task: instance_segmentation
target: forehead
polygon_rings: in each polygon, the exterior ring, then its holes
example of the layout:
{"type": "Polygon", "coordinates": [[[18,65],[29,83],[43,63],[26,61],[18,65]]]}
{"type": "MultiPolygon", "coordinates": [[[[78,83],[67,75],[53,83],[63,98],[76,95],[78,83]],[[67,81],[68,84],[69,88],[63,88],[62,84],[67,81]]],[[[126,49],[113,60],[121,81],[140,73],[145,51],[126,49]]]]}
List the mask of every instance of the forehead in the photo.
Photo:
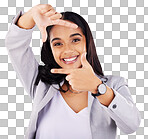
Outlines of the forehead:
{"type": "Polygon", "coordinates": [[[71,34],[76,33],[80,33],[83,37],[83,35],[82,31],[80,27],[76,28],[76,29],[64,26],[58,25],[54,25],[50,32],[50,38],[57,37],[61,38],[64,37],[69,37],[71,34]]]}

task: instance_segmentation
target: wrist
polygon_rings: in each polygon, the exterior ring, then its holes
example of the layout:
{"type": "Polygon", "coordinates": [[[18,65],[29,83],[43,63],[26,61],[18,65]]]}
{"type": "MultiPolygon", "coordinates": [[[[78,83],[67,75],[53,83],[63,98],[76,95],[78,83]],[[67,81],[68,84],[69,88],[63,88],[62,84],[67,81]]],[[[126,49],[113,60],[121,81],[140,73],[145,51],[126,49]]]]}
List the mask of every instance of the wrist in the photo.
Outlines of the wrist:
{"type": "Polygon", "coordinates": [[[97,94],[98,92],[98,87],[101,83],[102,85],[102,81],[97,77],[94,82],[94,86],[92,91],[90,92],[93,94],[97,94]]]}
{"type": "Polygon", "coordinates": [[[30,29],[34,27],[35,25],[34,19],[33,21],[31,14],[30,15],[30,11],[29,11],[25,13],[21,16],[20,17],[17,22],[16,25],[20,27],[21,28],[26,29],[30,29]]]}
{"type": "Polygon", "coordinates": [[[34,7],[30,9],[27,13],[30,19],[30,21],[33,22],[31,23],[35,25],[34,17],[34,13],[36,13],[35,8],[34,7]]]}
{"type": "Polygon", "coordinates": [[[107,86],[107,90],[105,94],[95,97],[100,101],[101,105],[102,104],[108,107],[112,101],[114,99],[115,95],[113,91],[110,87],[107,86]]]}

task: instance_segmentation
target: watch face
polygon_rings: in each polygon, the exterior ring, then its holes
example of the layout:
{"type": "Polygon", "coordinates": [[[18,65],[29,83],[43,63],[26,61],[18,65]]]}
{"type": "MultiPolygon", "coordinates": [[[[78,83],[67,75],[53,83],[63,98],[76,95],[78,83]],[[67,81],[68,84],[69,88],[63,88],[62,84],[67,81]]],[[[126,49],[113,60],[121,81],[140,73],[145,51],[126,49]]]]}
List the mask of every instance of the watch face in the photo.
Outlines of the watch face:
{"type": "Polygon", "coordinates": [[[102,83],[102,84],[99,85],[99,91],[102,95],[103,94],[105,93],[107,89],[106,85],[102,83]]]}

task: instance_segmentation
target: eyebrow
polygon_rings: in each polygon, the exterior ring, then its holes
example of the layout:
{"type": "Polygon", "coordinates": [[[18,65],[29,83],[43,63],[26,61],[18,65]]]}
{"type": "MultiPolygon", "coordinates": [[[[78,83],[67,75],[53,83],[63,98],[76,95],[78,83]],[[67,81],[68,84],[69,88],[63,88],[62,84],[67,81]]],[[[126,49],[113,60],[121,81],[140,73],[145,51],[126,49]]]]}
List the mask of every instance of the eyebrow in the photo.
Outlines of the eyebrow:
{"type": "MultiPolygon", "coordinates": [[[[78,35],[82,37],[82,35],[78,33],[74,33],[76,34],[71,34],[70,37],[72,37],[78,35]]],[[[59,38],[56,38],[52,39],[51,43],[56,40],[62,40],[59,38]]]]}

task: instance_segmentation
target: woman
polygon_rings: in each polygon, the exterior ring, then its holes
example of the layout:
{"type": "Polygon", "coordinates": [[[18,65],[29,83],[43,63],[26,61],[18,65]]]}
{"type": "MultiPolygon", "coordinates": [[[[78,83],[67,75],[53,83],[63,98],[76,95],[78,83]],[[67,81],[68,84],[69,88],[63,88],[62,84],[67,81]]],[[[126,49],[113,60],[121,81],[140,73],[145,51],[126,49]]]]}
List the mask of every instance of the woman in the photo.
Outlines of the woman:
{"type": "Polygon", "coordinates": [[[33,101],[33,109],[31,114],[29,126],[27,129],[25,137],[27,139],[77,139],[99,139],[115,139],[117,136],[117,127],[123,132],[127,134],[135,132],[139,126],[141,119],[140,114],[133,101],[125,78],[111,75],[104,75],[99,61],[97,55],[92,35],[87,22],[78,14],[71,12],[67,12],[57,13],[50,4],[40,4],[35,6],[25,13],[19,12],[14,19],[7,34],[5,42],[8,53],[14,68],[27,93],[29,94],[33,101]],[[41,59],[45,65],[43,66],[38,64],[30,47],[29,46],[31,39],[32,32],[36,23],[42,35],[43,46],[41,52],[41,59]]]}

